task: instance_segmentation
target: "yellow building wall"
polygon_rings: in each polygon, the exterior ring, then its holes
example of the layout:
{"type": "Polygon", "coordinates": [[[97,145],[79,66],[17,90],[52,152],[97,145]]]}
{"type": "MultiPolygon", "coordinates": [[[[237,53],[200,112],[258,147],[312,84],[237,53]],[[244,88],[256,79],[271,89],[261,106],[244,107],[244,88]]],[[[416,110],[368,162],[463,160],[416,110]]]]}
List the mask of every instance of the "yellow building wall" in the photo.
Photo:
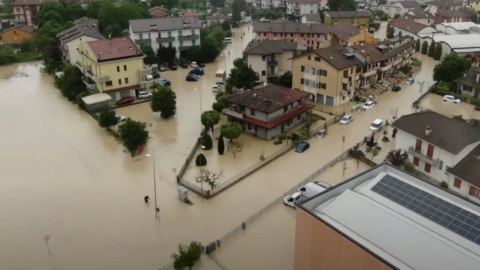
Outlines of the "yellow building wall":
{"type": "MultiPolygon", "coordinates": [[[[98,90],[102,92],[136,85],[139,85],[139,79],[138,70],[144,69],[143,57],[105,62],[98,63],[94,53],[86,42],[81,42],[78,48],[85,54],[81,54],[83,67],[90,66],[93,74],[97,77],[109,76],[112,85],[108,87],[107,82],[96,84],[98,90]],[[125,79],[129,79],[127,84],[125,79]]],[[[120,98],[119,93],[117,93],[117,99],[120,98]]],[[[134,89],[132,89],[132,97],[134,94],[134,89]]]]}
{"type": "Polygon", "coordinates": [[[25,32],[18,29],[12,29],[1,34],[2,43],[5,44],[18,44],[22,43],[23,40],[30,40],[34,38],[34,34],[25,32]]]}
{"type": "Polygon", "coordinates": [[[368,25],[370,22],[370,18],[332,18],[328,15],[327,14],[324,18],[324,24],[329,25],[330,25],[341,22],[346,22],[351,24],[355,24],[355,21],[357,25],[368,25]]]}
{"type": "Polygon", "coordinates": [[[480,12],[480,1],[472,1],[471,4],[471,8],[475,9],[477,12],[480,12]]]}

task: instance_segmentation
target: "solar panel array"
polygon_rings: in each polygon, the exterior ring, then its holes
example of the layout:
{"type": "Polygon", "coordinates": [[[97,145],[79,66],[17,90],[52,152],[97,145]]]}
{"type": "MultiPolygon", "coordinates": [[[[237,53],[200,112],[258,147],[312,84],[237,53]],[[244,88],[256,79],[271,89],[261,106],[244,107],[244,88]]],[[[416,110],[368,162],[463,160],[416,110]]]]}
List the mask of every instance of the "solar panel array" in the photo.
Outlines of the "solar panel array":
{"type": "Polygon", "coordinates": [[[376,184],[370,189],[374,192],[408,209],[453,232],[475,243],[480,245],[480,216],[465,210],[444,200],[400,180],[390,175],[386,175],[376,184]]]}

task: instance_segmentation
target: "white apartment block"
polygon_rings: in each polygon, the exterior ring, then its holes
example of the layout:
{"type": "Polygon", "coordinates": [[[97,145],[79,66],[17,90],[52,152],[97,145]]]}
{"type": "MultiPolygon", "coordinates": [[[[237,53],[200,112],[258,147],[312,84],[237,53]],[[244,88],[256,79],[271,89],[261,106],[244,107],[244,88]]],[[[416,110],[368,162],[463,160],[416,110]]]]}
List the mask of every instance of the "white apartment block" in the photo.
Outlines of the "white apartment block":
{"type": "Polygon", "coordinates": [[[82,41],[94,41],[98,40],[105,39],[105,37],[99,33],[96,28],[86,27],[81,27],[75,26],[61,32],[56,35],[59,41],[59,47],[62,54],[62,59],[65,64],[69,64],[73,65],[77,62],[81,62],[81,57],[80,53],[77,49],[82,41]]]}
{"type": "Polygon", "coordinates": [[[291,1],[269,0],[254,0],[251,4],[257,8],[266,9],[281,7],[286,7],[286,14],[292,16],[296,17],[300,17],[305,14],[311,14],[318,13],[319,5],[319,1],[307,0],[302,1],[298,0],[291,1]]]}
{"type": "Polygon", "coordinates": [[[137,46],[147,44],[151,45],[155,53],[161,46],[166,47],[172,46],[176,48],[176,58],[184,57],[188,49],[193,46],[200,46],[200,37],[201,21],[196,18],[198,17],[167,17],[165,18],[156,18],[146,19],[130,20],[129,27],[130,38],[134,41],[137,46]]]}

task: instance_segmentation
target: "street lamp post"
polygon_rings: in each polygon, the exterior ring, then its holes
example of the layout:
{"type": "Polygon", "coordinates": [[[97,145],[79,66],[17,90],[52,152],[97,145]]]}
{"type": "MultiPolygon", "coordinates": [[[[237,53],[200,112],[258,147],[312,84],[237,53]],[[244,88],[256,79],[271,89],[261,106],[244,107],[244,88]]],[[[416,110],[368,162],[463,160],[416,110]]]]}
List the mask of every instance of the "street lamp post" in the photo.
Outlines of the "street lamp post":
{"type": "Polygon", "coordinates": [[[148,157],[152,158],[153,167],[154,177],[153,175],[154,188],[154,192],[155,210],[155,217],[158,218],[159,207],[158,209],[157,204],[157,200],[156,183],[156,176],[155,163],[155,159],[153,155],[147,154],[146,153],[146,157],[148,157]]]}
{"type": "MultiPolygon", "coordinates": [[[[201,116],[203,111],[202,108],[202,102],[201,95],[201,91],[196,88],[195,87],[194,91],[198,91],[199,95],[199,99],[200,105],[199,104],[200,110],[200,118],[201,116]]],[[[202,125],[200,120],[201,132],[202,134],[202,125]]]]}

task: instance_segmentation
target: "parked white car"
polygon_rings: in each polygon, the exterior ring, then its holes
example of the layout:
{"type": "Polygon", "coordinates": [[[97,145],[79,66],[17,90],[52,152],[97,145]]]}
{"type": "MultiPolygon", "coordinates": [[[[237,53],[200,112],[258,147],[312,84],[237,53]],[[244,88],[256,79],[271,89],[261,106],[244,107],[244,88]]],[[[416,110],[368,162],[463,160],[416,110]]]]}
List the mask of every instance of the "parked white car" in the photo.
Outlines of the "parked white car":
{"type": "Polygon", "coordinates": [[[120,115],[116,115],[116,116],[118,120],[118,122],[122,122],[127,120],[126,119],[124,116],[120,115]]]}
{"type": "Polygon", "coordinates": [[[353,116],[351,115],[344,115],[340,121],[339,122],[340,124],[345,125],[346,125],[353,121],[353,116]]]}
{"type": "Polygon", "coordinates": [[[191,67],[195,68],[199,66],[198,65],[195,61],[193,61],[190,63],[191,67]]]}
{"type": "Polygon", "coordinates": [[[328,135],[328,131],[324,129],[321,130],[320,130],[315,134],[315,138],[320,139],[321,139],[327,135],[328,135]]]}
{"type": "Polygon", "coordinates": [[[452,102],[456,104],[460,103],[462,101],[459,99],[455,99],[455,97],[451,95],[446,95],[443,97],[443,101],[448,102],[452,102]]]}
{"type": "Polygon", "coordinates": [[[212,92],[219,92],[221,90],[222,86],[223,85],[218,84],[214,84],[216,85],[213,85],[212,90],[212,92]]]}
{"type": "Polygon", "coordinates": [[[138,98],[140,99],[144,99],[151,98],[152,94],[148,92],[144,91],[140,91],[138,94],[138,98]]]}
{"type": "Polygon", "coordinates": [[[409,78],[406,82],[405,84],[408,85],[410,85],[414,83],[414,79],[413,78],[409,78]]]}
{"type": "Polygon", "coordinates": [[[296,202],[301,200],[303,196],[302,197],[302,192],[295,192],[294,194],[286,196],[284,199],[283,203],[288,206],[295,208],[295,204],[296,202]]]}
{"type": "Polygon", "coordinates": [[[381,119],[378,119],[374,120],[370,126],[370,130],[373,131],[375,131],[381,128],[384,124],[383,120],[381,119]]]}
{"type": "Polygon", "coordinates": [[[375,105],[376,104],[372,101],[369,101],[365,102],[365,103],[363,107],[364,110],[367,110],[373,108],[375,105]]]}

